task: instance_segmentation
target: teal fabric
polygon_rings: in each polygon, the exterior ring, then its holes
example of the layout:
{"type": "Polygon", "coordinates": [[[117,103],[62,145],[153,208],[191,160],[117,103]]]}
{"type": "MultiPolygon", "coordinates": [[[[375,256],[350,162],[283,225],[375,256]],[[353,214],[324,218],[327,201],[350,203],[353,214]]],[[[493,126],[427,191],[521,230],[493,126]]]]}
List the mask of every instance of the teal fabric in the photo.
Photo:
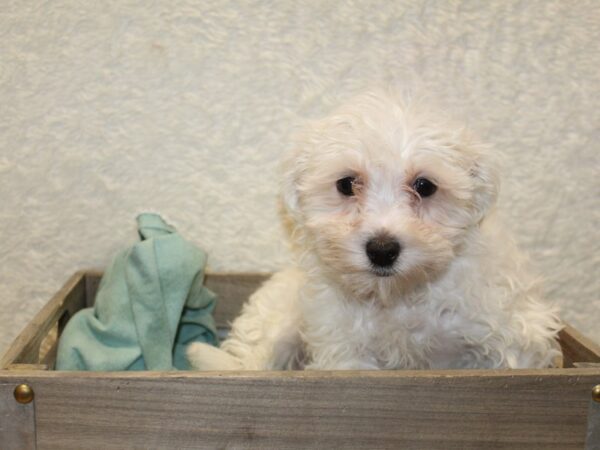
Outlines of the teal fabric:
{"type": "Polygon", "coordinates": [[[205,253],[185,240],[158,215],[145,213],[137,217],[140,242],[118,254],[102,278],[93,308],[82,309],[70,319],[60,338],[56,366],[56,370],[86,370],[101,371],[190,369],[185,355],[185,347],[192,342],[201,342],[218,345],[215,323],[212,314],[216,300],[216,296],[203,285],[206,259],[205,253]]]}

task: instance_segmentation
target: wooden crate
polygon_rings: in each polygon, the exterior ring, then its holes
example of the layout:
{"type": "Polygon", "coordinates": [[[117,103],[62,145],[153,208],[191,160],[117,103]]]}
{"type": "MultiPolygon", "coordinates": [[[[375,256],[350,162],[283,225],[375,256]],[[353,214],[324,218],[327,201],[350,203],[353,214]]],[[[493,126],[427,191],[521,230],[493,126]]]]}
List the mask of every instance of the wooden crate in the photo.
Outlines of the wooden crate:
{"type": "MultiPolygon", "coordinates": [[[[56,354],[56,339],[69,318],[80,309],[92,305],[100,276],[100,272],[81,272],[74,275],[23,331],[0,362],[0,449],[13,449],[233,448],[312,448],[479,449],[496,448],[525,449],[582,449],[589,433],[587,448],[600,446],[599,424],[591,424],[596,403],[591,400],[592,388],[600,383],[600,349],[569,326],[560,333],[565,368],[540,370],[353,371],[241,372],[65,372],[52,370],[56,354]],[[12,393],[20,383],[32,387],[34,397],[30,403],[19,404],[12,393]]],[[[238,312],[242,303],[267,275],[240,274],[236,275],[209,274],[205,283],[221,297],[215,314],[218,325],[223,328],[238,312]]]]}

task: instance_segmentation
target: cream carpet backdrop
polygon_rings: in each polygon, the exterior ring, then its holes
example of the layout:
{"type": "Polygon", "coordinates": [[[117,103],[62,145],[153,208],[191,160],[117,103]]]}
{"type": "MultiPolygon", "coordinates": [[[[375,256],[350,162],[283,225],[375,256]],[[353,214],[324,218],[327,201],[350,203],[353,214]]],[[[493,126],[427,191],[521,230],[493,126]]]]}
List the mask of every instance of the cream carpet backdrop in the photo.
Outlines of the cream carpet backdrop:
{"type": "Polygon", "coordinates": [[[209,252],[211,269],[233,271],[271,271],[290,260],[276,216],[277,162],[291,128],[304,118],[321,115],[341,99],[382,80],[400,80],[414,75],[445,104],[467,117],[472,128],[506,155],[507,167],[499,207],[545,281],[547,297],[561,305],[564,318],[600,341],[599,145],[600,103],[600,1],[386,1],[147,1],[119,0],[113,2],[5,0],[0,10],[0,347],[3,352],[20,329],[76,269],[106,266],[115,252],[136,240],[135,215],[144,210],[160,212],[186,236],[209,252]]]}

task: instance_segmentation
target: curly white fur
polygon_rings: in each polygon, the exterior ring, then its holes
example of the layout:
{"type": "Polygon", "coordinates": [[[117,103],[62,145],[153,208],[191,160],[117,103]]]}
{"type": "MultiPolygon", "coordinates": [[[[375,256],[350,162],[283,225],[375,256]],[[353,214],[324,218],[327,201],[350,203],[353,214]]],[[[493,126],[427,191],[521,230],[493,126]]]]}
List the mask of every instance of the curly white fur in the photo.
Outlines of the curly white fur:
{"type": "Polygon", "coordinates": [[[278,273],[252,296],[235,322],[220,352],[201,344],[192,345],[187,353],[193,366],[199,369],[282,369],[286,368],[331,369],[535,368],[551,366],[558,353],[555,337],[560,326],[555,310],[541,302],[535,280],[528,273],[524,260],[491,212],[499,187],[496,155],[488,147],[477,142],[466,130],[432,116],[417,99],[407,99],[393,90],[380,90],[360,95],[325,119],[312,124],[300,135],[284,165],[283,199],[299,250],[299,267],[278,273]],[[383,233],[401,244],[401,252],[391,267],[383,271],[373,265],[365,250],[366,241],[383,233]],[[412,186],[417,177],[426,177],[438,187],[431,197],[421,198],[412,186]],[[345,196],[336,189],[336,180],[350,176],[354,178],[354,195],[345,196]]]}

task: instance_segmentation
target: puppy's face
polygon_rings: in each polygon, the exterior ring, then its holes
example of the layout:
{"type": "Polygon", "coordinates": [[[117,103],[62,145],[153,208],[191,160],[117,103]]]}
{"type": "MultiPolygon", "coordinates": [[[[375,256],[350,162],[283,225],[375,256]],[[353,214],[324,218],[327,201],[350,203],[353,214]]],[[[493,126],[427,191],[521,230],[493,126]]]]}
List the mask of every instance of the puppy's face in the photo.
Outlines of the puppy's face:
{"type": "Polygon", "coordinates": [[[444,271],[494,201],[497,189],[497,179],[486,148],[471,142],[466,132],[436,122],[416,105],[407,105],[392,96],[382,93],[370,93],[357,98],[327,118],[314,124],[299,139],[287,162],[284,186],[284,200],[302,238],[305,249],[316,255],[320,268],[360,295],[369,295],[381,291],[384,285],[388,291],[405,288],[429,280],[444,271]]]}

